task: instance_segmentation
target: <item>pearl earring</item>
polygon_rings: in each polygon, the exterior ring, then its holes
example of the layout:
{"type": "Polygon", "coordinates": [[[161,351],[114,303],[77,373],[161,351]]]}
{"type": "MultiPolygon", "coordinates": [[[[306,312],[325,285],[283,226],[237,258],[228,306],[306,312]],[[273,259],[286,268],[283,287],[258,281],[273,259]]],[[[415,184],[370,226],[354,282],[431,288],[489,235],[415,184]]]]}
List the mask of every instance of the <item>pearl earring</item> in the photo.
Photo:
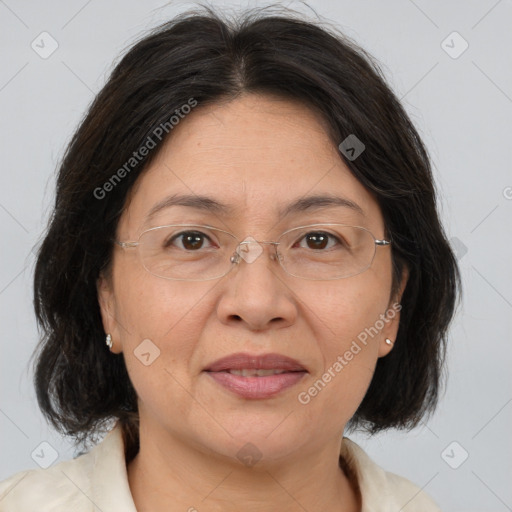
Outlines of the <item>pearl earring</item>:
{"type": "Polygon", "coordinates": [[[387,338],[386,337],[385,341],[387,345],[393,345],[393,341],[387,338]]]}
{"type": "Polygon", "coordinates": [[[106,339],[106,345],[110,348],[108,349],[112,349],[113,344],[111,334],[107,334],[106,339]]]}

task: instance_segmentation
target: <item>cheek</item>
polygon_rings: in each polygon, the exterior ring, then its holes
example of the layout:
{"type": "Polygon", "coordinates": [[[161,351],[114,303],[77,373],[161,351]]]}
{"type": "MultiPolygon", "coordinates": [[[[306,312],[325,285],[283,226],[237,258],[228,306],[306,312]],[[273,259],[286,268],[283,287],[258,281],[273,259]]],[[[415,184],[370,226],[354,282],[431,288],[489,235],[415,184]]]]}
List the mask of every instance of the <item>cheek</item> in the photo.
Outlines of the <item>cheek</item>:
{"type": "Polygon", "coordinates": [[[178,378],[186,376],[187,370],[208,315],[207,306],[207,289],[204,284],[171,282],[148,275],[141,275],[119,283],[117,290],[116,311],[121,329],[123,351],[127,368],[134,386],[152,386],[151,382],[168,381],[170,377],[170,370],[178,378]]]}
{"type": "Polygon", "coordinates": [[[309,294],[310,298],[308,302],[310,313],[310,321],[315,323],[319,332],[323,333],[319,338],[324,340],[325,346],[341,350],[359,337],[364,339],[364,333],[375,326],[381,314],[385,313],[388,302],[389,289],[386,283],[380,282],[369,272],[355,277],[342,283],[341,281],[329,287],[324,288],[316,294],[309,294]]]}
{"type": "Polygon", "coordinates": [[[144,286],[124,285],[121,313],[128,329],[123,338],[123,355],[129,376],[139,398],[139,406],[164,423],[168,422],[168,414],[171,409],[181,418],[188,418],[194,405],[189,397],[195,393],[194,388],[195,383],[191,377],[192,367],[209,311],[207,289],[187,282],[185,292],[182,285],[150,277],[144,279],[144,286]]]}
{"type": "Polygon", "coordinates": [[[327,318],[333,319],[324,331],[328,334],[324,340],[322,348],[324,356],[325,371],[329,370],[341,376],[339,383],[344,380],[343,387],[348,386],[352,392],[371,378],[378,356],[378,349],[381,336],[379,330],[375,328],[380,314],[384,313],[383,301],[379,301],[361,294],[354,294],[337,301],[337,307],[328,311],[327,318]]]}
{"type": "Polygon", "coordinates": [[[119,318],[124,324],[125,330],[131,337],[146,338],[152,338],[156,340],[173,339],[173,332],[179,332],[183,334],[184,329],[192,329],[200,323],[198,316],[203,308],[203,298],[208,294],[209,288],[202,283],[185,282],[166,280],[153,276],[143,270],[143,272],[131,273],[129,279],[125,278],[119,279],[116,285],[116,308],[119,318]],[[189,321],[192,316],[196,322],[189,321]]]}
{"type": "Polygon", "coordinates": [[[303,396],[305,402],[309,399],[316,401],[310,411],[330,410],[335,424],[344,424],[355,412],[364,397],[372,378],[378,357],[379,344],[382,337],[378,328],[380,315],[385,313],[388,301],[389,288],[371,271],[351,279],[323,289],[321,293],[310,295],[309,310],[306,314],[311,325],[315,325],[315,335],[317,347],[321,353],[323,366],[317,368],[308,383],[308,387],[302,389],[308,396],[303,396]]]}

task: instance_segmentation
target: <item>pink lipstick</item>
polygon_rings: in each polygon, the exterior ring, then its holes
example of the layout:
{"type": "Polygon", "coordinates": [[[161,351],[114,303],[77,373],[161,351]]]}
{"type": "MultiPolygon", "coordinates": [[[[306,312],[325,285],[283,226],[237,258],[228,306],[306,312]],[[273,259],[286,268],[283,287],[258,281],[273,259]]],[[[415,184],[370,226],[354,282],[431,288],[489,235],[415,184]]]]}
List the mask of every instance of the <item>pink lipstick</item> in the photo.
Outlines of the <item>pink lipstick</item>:
{"type": "Polygon", "coordinates": [[[299,382],[308,372],[302,365],[295,360],[284,355],[272,353],[271,354],[253,355],[245,353],[236,353],[216,361],[204,370],[210,376],[220,385],[243,398],[250,399],[265,399],[276,395],[299,382]]]}

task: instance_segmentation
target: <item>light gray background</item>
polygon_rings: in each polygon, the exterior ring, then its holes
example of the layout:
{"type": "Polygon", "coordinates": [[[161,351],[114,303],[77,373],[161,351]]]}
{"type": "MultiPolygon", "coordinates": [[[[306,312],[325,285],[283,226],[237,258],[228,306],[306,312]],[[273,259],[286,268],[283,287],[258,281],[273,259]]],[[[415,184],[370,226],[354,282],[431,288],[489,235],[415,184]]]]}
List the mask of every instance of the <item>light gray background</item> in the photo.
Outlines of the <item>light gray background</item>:
{"type": "MultiPolygon", "coordinates": [[[[341,28],[381,62],[389,80],[425,140],[433,160],[439,192],[442,219],[458,253],[464,287],[464,301],[450,331],[448,388],[435,415],[428,423],[410,433],[386,433],[373,438],[353,436],[379,464],[414,481],[434,497],[444,511],[512,511],[512,442],[510,436],[512,419],[511,350],[512,307],[511,226],[512,210],[511,135],[512,113],[512,1],[430,1],[422,0],[364,1],[310,0],[309,5],[341,28]],[[452,35],[455,30],[470,46],[457,59],[449,55],[461,51],[463,41],[452,35]],[[451,468],[461,463],[466,451],[470,456],[456,469],[451,468]]],[[[37,408],[28,363],[38,337],[32,310],[31,284],[34,259],[32,249],[45,226],[53,199],[55,168],[70,137],[85,110],[106,79],[113,62],[136,36],[193,4],[157,1],[113,0],[28,1],[0,0],[0,64],[1,150],[0,224],[1,246],[0,287],[1,370],[0,419],[0,480],[24,468],[39,467],[30,455],[44,440],[58,451],[58,461],[73,457],[70,443],[49,429],[37,408]],[[60,45],[48,59],[42,59],[30,46],[46,30],[60,45]]],[[[313,13],[298,2],[283,3],[314,17],[313,13]]],[[[213,6],[228,5],[214,0],[213,6]]]]}

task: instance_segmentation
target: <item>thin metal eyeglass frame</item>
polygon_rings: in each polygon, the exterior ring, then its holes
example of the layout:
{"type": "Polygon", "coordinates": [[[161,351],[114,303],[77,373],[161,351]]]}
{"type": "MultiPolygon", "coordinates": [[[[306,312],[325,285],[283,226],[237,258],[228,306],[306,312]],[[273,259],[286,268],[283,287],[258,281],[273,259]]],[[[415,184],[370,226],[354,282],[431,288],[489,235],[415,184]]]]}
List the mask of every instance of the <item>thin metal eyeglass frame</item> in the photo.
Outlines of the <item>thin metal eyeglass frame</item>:
{"type": "MultiPolygon", "coordinates": [[[[359,272],[348,276],[330,278],[328,279],[317,279],[307,278],[293,274],[287,270],[278,251],[279,240],[289,232],[300,229],[321,226],[339,226],[362,229],[370,234],[374,241],[376,247],[381,246],[390,246],[392,241],[384,239],[377,239],[366,227],[349,225],[337,223],[316,223],[292,228],[284,232],[278,237],[277,241],[270,241],[246,240],[240,241],[238,237],[232,233],[210,225],[194,224],[173,224],[158,226],[145,230],[141,233],[136,241],[122,241],[112,240],[123,249],[133,248],[137,248],[141,245],[140,242],[141,237],[147,232],[169,227],[191,227],[211,229],[222,232],[234,238],[238,243],[233,253],[230,258],[231,263],[239,264],[242,257],[240,256],[239,249],[241,245],[254,243],[261,244],[273,245],[275,249],[275,256],[271,254],[271,259],[277,259],[281,267],[287,274],[300,279],[326,281],[344,279],[358,275],[364,272],[370,268],[375,257],[376,249],[368,265],[359,272]]],[[[233,265],[223,274],[218,276],[202,279],[193,279],[165,277],[153,273],[144,265],[139,250],[138,252],[139,258],[144,269],[150,274],[163,279],[179,281],[205,281],[222,278],[233,269],[233,265]]]]}

